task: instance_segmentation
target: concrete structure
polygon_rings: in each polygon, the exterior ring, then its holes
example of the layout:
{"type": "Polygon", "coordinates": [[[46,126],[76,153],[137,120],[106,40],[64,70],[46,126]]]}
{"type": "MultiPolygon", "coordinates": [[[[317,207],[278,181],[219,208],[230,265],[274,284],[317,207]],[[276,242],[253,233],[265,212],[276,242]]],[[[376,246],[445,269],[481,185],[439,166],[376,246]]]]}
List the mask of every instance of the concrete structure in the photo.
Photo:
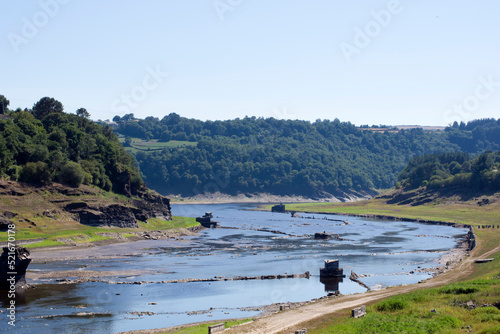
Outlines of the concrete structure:
{"type": "Polygon", "coordinates": [[[285,212],[285,205],[280,203],[279,205],[274,205],[272,208],[272,212],[285,212]]]}
{"type": "Polygon", "coordinates": [[[216,333],[219,332],[223,332],[225,329],[224,323],[218,323],[220,324],[213,325],[208,327],[208,334],[216,333]]]}
{"type": "Polygon", "coordinates": [[[366,315],[366,307],[367,306],[363,305],[362,306],[352,309],[352,317],[357,318],[362,317],[366,315]]]}
{"type": "Polygon", "coordinates": [[[339,260],[337,259],[335,260],[325,260],[325,268],[321,268],[320,271],[320,278],[322,277],[326,278],[327,277],[346,277],[343,273],[343,269],[339,267],[339,260]]]}
{"type": "Polygon", "coordinates": [[[206,212],[204,216],[200,217],[197,217],[196,220],[198,222],[204,227],[209,228],[213,228],[217,227],[218,223],[216,222],[212,222],[211,219],[213,216],[211,212],[206,212]]]}

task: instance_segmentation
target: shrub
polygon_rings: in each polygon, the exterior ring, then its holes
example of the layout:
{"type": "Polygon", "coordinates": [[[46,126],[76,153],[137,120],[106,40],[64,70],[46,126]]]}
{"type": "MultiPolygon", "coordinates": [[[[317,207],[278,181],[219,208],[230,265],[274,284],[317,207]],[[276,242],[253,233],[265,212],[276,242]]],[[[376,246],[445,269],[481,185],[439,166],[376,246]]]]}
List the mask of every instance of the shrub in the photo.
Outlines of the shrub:
{"type": "Polygon", "coordinates": [[[78,187],[83,182],[85,175],[85,173],[81,166],[77,163],[72,161],[68,161],[63,167],[61,171],[61,180],[65,183],[69,185],[74,187],[78,187]]]}
{"type": "MultiPolygon", "coordinates": [[[[467,283],[463,283],[451,284],[444,287],[440,289],[439,290],[440,293],[449,294],[453,294],[457,295],[464,294],[469,294],[474,293],[480,291],[480,288],[471,282],[467,283]]],[[[476,285],[480,285],[482,284],[478,284],[476,285]]]]}
{"type": "Polygon", "coordinates": [[[376,305],[376,310],[384,312],[382,311],[393,312],[398,310],[402,310],[408,307],[408,302],[400,297],[393,297],[395,298],[391,298],[387,299],[376,305]]]}
{"type": "Polygon", "coordinates": [[[50,180],[50,173],[47,164],[41,161],[36,162],[29,162],[24,166],[20,176],[20,180],[24,182],[31,183],[39,184],[40,183],[44,183],[50,180]]]}

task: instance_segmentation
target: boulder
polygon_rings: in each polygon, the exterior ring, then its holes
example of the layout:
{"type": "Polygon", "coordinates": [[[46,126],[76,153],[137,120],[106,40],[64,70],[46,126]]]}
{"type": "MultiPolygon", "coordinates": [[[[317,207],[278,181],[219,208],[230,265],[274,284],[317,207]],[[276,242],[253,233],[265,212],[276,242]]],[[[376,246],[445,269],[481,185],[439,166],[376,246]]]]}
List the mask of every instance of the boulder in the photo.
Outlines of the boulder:
{"type": "Polygon", "coordinates": [[[9,248],[4,246],[3,252],[0,257],[0,290],[7,290],[12,291],[13,286],[14,287],[16,295],[24,295],[27,285],[25,278],[26,271],[30,262],[31,262],[30,253],[28,249],[21,247],[9,248]]]}

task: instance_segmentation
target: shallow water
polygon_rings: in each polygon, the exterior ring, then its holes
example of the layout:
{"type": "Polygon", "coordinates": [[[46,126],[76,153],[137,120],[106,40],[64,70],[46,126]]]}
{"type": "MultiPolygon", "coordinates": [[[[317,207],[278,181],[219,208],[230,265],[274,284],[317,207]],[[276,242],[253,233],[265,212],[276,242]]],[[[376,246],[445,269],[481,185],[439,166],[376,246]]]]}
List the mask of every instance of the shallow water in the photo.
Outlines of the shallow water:
{"type": "MultiPolygon", "coordinates": [[[[466,230],[449,227],[341,216],[303,214],[301,218],[292,218],[289,214],[249,211],[256,206],[240,204],[222,204],[218,205],[173,205],[173,215],[196,217],[209,210],[214,213],[214,219],[224,226],[238,229],[207,229],[183,242],[164,240],[140,243],[148,248],[144,254],[104,260],[79,260],[32,264],[29,269],[44,272],[67,270],[115,271],[136,270],[144,273],[138,276],[123,275],[102,278],[107,281],[116,282],[148,281],[148,284],[130,284],[86,283],[62,285],[53,280],[39,280],[35,289],[28,290],[25,303],[18,301],[16,331],[27,333],[110,333],[129,330],[165,327],[194,322],[239,317],[251,317],[259,313],[257,306],[281,302],[297,302],[325,296],[328,288],[319,281],[319,268],[323,266],[325,259],[339,259],[347,278],[352,270],[361,275],[370,275],[361,279],[367,285],[374,288],[403,284],[411,284],[430,277],[429,273],[417,273],[418,269],[435,267],[439,258],[457,245],[458,239],[466,234],[466,230]],[[183,283],[159,283],[173,279],[272,275],[281,274],[299,274],[308,271],[312,274],[311,278],[183,283]],[[323,231],[339,235],[342,240],[314,240],[310,235],[323,231]],[[290,235],[267,232],[262,229],[284,232],[290,235]],[[84,312],[100,314],[92,316],[77,315],[84,312]]],[[[343,295],[367,290],[346,278],[337,285],[343,295]]],[[[0,323],[0,329],[12,331],[5,321],[0,323]]]]}

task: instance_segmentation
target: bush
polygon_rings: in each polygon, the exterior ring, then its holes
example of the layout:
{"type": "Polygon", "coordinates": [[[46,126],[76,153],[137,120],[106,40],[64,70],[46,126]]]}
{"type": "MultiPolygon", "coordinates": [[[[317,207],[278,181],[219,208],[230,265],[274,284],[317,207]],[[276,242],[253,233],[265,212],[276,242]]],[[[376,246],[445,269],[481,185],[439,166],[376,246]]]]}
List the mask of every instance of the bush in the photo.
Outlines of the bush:
{"type": "Polygon", "coordinates": [[[396,298],[391,298],[387,299],[376,305],[376,309],[383,312],[384,311],[391,312],[404,309],[409,306],[408,302],[400,297],[394,297],[396,298]]]}
{"type": "Polygon", "coordinates": [[[44,183],[50,181],[50,173],[47,164],[41,161],[36,162],[28,162],[24,167],[21,173],[20,178],[21,181],[29,183],[36,183],[34,184],[44,183]]]}
{"type": "Polygon", "coordinates": [[[474,293],[480,291],[479,287],[473,286],[473,284],[459,283],[455,284],[451,284],[440,289],[439,290],[440,293],[449,294],[453,294],[457,295],[462,294],[469,294],[474,293]]]}
{"type": "Polygon", "coordinates": [[[69,185],[74,187],[78,187],[84,181],[85,173],[82,167],[77,163],[72,161],[68,161],[63,167],[61,171],[61,180],[65,183],[69,185]]]}

